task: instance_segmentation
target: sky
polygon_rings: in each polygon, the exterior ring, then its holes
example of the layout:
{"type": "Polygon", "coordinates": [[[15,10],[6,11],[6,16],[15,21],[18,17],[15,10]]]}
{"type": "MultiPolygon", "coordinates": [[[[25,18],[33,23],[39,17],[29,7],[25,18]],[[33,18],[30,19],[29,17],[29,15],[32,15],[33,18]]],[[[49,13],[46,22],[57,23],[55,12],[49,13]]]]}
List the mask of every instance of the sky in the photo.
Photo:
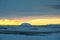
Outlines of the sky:
{"type": "Polygon", "coordinates": [[[19,18],[17,19],[21,18],[19,19],[24,20],[28,19],[28,20],[42,18],[60,18],[60,0],[0,0],[0,19],[4,19],[5,22],[7,18],[8,19],[12,19],[19,18]]]}
{"type": "Polygon", "coordinates": [[[16,18],[30,16],[40,16],[51,15],[60,16],[60,0],[0,0],[0,18],[16,18]]]}

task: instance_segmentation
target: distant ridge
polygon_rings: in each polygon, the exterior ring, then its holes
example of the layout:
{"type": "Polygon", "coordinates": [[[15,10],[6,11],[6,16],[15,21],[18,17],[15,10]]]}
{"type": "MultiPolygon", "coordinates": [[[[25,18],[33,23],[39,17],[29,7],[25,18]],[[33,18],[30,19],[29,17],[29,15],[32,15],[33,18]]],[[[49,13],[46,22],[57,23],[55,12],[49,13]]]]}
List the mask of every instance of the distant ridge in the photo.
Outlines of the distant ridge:
{"type": "Polygon", "coordinates": [[[26,27],[32,27],[30,26],[35,27],[59,27],[60,29],[60,24],[53,24],[41,25],[32,25],[28,23],[23,23],[19,26],[26,27]]]}
{"type": "Polygon", "coordinates": [[[60,28],[60,24],[53,24],[41,25],[32,25],[28,23],[23,23],[20,25],[0,25],[0,27],[49,27],[60,28]]]}

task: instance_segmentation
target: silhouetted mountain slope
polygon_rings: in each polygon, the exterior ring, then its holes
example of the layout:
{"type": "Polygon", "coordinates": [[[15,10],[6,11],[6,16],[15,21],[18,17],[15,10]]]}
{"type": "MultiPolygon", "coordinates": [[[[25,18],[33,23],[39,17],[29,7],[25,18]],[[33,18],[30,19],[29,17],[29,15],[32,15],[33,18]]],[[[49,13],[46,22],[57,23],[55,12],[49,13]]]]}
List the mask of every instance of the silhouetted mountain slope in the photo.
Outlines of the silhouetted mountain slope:
{"type": "Polygon", "coordinates": [[[0,34],[13,34],[24,35],[36,35],[47,34],[58,33],[60,33],[60,31],[56,31],[48,32],[35,32],[23,31],[12,31],[8,30],[10,31],[6,30],[1,32],[0,30],[0,34]]]}
{"type": "Polygon", "coordinates": [[[60,24],[55,24],[43,25],[38,26],[36,25],[37,26],[33,25],[35,26],[28,24],[30,23],[22,23],[22,24],[16,27],[11,26],[7,27],[9,26],[1,27],[0,28],[0,34],[13,34],[26,35],[37,35],[46,34],[59,33],[60,33],[60,24]],[[53,30],[53,28],[54,28],[54,29],[53,30]],[[5,30],[2,30],[3,29],[5,30]]]}
{"type": "Polygon", "coordinates": [[[23,23],[19,26],[25,27],[27,27],[25,26],[31,27],[32,25],[28,23],[23,23]]]}

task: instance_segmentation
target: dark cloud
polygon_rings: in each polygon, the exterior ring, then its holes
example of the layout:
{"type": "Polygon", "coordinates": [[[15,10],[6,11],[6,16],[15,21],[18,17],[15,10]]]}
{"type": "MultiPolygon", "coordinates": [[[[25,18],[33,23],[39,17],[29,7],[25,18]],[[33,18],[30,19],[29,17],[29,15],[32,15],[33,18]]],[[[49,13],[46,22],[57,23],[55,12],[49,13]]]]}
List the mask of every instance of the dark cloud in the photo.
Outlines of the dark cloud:
{"type": "Polygon", "coordinates": [[[46,5],[44,6],[48,7],[56,9],[59,9],[60,11],[60,5],[46,5]]]}

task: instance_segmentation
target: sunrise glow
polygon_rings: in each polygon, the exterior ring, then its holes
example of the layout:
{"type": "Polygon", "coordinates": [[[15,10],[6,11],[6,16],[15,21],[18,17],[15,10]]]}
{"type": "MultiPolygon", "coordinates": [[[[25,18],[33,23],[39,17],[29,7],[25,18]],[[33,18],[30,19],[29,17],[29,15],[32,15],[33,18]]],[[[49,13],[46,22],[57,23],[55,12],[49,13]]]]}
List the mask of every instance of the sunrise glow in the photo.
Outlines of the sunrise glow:
{"type": "Polygon", "coordinates": [[[53,24],[60,24],[60,19],[53,19],[49,18],[51,19],[45,18],[47,19],[44,18],[42,19],[32,19],[31,21],[31,19],[27,21],[25,18],[25,20],[21,19],[23,20],[18,19],[20,20],[16,19],[11,20],[9,19],[1,19],[0,21],[0,25],[20,25],[24,22],[30,23],[32,25],[40,25],[53,24]]]}
{"type": "Polygon", "coordinates": [[[21,19],[20,21],[18,20],[13,20],[5,19],[1,19],[0,21],[0,25],[19,25],[21,23],[21,19]]]}
{"type": "Polygon", "coordinates": [[[53,24],[60,24],[60,19],[37,19],[35,20],[31,20],[27,22],[33,25],[42,25],[53,24]]]}

